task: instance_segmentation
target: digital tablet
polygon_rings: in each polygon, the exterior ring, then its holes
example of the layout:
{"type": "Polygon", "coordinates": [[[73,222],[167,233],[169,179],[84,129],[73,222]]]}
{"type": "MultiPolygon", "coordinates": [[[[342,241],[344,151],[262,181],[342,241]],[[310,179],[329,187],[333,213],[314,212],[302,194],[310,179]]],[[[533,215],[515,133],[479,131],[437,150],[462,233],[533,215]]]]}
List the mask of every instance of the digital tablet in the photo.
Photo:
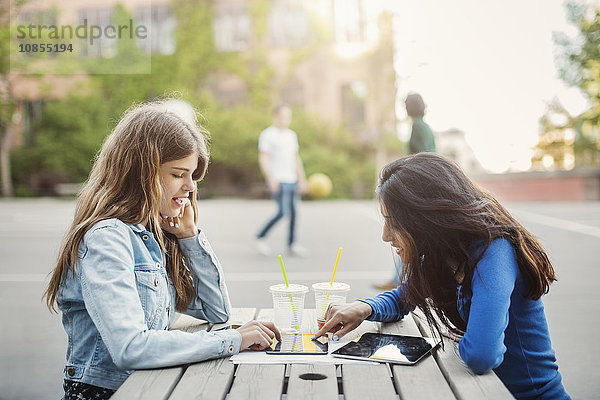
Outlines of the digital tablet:
{"type": "Polygon", "coordinates": [[[282,334],[282,342],[274,342],[272,346],[266,350],[266,354],[313,354],[322,355],[328,353],[328,343],[326,337],[322,337],[315,340],[311,339],[314,334],[304,334],[299,333],[291,335],[282,334]]]}
{"type": "Polygon", "coordinates": [[[335,357],[372,361],[387,362],[398,364],[411,365],[416,363],[440,343],[440,341],[434,339],[415,336],[410,336],[387,334],[371,333],[370,332],[362,335],[358,341],[353,341],[349,342],[342,347],[332,352],[331,355],[335,357]]]}

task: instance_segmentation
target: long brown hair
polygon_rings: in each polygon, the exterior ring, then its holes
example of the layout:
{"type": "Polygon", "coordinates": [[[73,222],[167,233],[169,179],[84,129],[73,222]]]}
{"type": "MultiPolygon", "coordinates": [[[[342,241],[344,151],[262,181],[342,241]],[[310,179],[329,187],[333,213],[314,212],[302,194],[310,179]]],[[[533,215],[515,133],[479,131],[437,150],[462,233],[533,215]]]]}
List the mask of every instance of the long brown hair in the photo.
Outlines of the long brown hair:
{"type": "Polygon", "coordinates": [[[526,298],[537,299],[548,292],[550,284],[556,280],[553,268],[543,248],[533,235],[517,222],[495,198],[472,182],[456,164],[442,156],[431,153],[418,153],[392,162],[383,168],[377,191],[381,205],[390,220],[392,230],[401,238],[406,256],[400,282],[406,282],[406,300],[423,311],[431,328],[441,333],[439,324],[433,316],[432,309],[443,325],[455,333],[460,334],[466,330],[466,322],[460,317],[457,306],[457,282],[454,274],[463,274],[462,290],[470,299],[472,278],[477,269],[477,264],[493,240],[497,238],[506,238],[514,249],[519,269],[527,285],[526,298]]]}
{"type": "MultiPolygon", "coordinates": [[[[187,157],[194,153],[198,153],[198,166],[192,176],[195,181],[202,180],[208,166],[209,158],[205,136],[207,132],[190,119],[193,113],[185,113],[181,100],[165,99],[135,106],[127,110],[112,132],[106,139],[95,161],[88,179],[79,196],[73,221],[62,246],[48,286],[44,294],[48,307],[54,311],[58,290],[70,270],[74,277],[78,257],[78,248],[86,232],[95,224],[103,219],[116,218],[128,224],[146,223],[146,228],[152,232],[166,255],[166,268],[176,290],[176,309],[183,312],[195,296],[189,269],[185,264],[182,252],[174,235],[162,231],[158,220],[162,194],[162,189],[159,176],[159,168],[161,164],[187,157]]],[[[197,219],[197,205],[195,192],[190,195],[195,222],[197,219]]]]}

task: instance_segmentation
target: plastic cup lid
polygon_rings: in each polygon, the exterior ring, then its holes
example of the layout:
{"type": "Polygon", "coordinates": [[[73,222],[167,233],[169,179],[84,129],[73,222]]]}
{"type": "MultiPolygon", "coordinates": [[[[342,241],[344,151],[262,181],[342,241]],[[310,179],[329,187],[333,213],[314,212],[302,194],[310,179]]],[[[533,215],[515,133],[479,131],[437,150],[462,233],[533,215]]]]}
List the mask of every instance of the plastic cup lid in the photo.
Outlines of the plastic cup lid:
{"type": "Polygon", "coordinates": [[[330,285],[330,282],[320,282],[312,285],[313,290],[326,291],[338,291],[342,292],[350,290],[350,286],[348,284],[340,282],[333,282],[333,285],[330,285]]]}
{"type": "Polygon", "coordinates": [[[287,286],[284,284],[277,284],[269,287],[269,291],[272,293],[290,293],[294,294],[299,293],[304,293],[308,292],[308,287],[298,284],[289,284],[291,285],[287,286]]]}

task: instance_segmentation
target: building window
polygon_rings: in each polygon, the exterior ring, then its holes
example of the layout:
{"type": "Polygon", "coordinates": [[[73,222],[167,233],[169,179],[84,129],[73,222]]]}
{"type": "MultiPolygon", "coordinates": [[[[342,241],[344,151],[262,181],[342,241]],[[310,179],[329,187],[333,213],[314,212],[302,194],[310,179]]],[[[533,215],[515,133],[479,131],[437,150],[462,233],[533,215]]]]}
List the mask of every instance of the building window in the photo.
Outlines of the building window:
{"type": "Polygon", "coordinates": [[[144,39],[137,39],[138,45],[145,53],[152,53],[156,54],[169,55],[174,53],[176,48],[175,35],[176,20],[172,13],[169,5],[165,4],[161,5],[157,5],[138,7],[136,10],[136,19],[139,25],[146,26],[148,33],[148,37],[144,39]]]}
{"type": "MultiPolygon", "coordinates": [[[[38,37],[38,31],[34,30],[40,27],[49,27],[57,25],[57,14],[56,10],[49,9],[45,10],[34,10],[36,11],[28,10],[19,12],[17,19],[19,25],[25,25],[28,30],[29,25],[32,25],[32,37],[38,38],[36,40],[32,40],[31,43],[42,43],[43,38],[38,37]]],[[[24,52],[20,52],[18,56],[25,57],[33,57],[35,53],[24,52]]],[[[55,52],[45,53],[45,56],[56,57],[57,53],[55,52]]],[[[47,34],[48,30],[42,30],[42,32],[47,34]]]]}
{"type": "MultiPolygon", "coordinates": [[[[80,41],[81,49],[81,54],[86,57],[99,58],[111,58],[117,55],[117,37],[112,38],[102,34],[101,37],[93,40],[95,41],[91,45],[89,39],[83,39],[80,41]]],[[[112,8],[106,7],[100,8],[87,8],[78,10],[78,18],[77,25],[98,26],[103,32],[109,24],[111,26],[111,20],[112,8]]]]}
{"type": "Polygon", "coordinates": [[[18,23],[27,25],[31,24],[35,26],[39,26],[43,25],[47,26],[56,25],[57,23],[57,14],[55,10],[48,9],[46,10],[28,10],[19,12],[18,17],[18,23]]]}
{"type": "Polygon", "coordinates": [[[273,2],[268,18],[268,30],[270,42],[273,46],[288,47],[298,47],[306,44],[308,40],[310,20],[306,11],[298,1],[290,0],[277,0],[273,2]]]}
{"type": "Polygon", "coordinates": [[[214,6],[213,28],[215,45],[216,49],[220,51],[243,51],[248,49],[250,42],[252,32],[251,25],[251,18],[248,8],[247,1],[225,1],[217,2],[214,6]]]}
{"type": "Polygon", "coordinates": [[[365,14],[362,9],[362,0],[332,0],[333,4],[333,17],[334,35],[336,43],[360,43],[365,41],[365,37],[366,21],[363,19],[365,14]]]}

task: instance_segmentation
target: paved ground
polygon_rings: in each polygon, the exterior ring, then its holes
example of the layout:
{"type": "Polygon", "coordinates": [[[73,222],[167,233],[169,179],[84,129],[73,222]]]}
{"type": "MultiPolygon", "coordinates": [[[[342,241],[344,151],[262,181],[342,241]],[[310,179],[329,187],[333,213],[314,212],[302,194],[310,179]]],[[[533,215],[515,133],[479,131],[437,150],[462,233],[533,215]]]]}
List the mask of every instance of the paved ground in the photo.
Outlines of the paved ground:
{"type": "MultiPolygon", "coordinates": [[[[72,217],[74,202],[64,200],[38,199],[32,200],[0,201],[0,314],[2,318],[0,329],[0,399],[55,399],[61,396],[62,369],[65,355],[66,338],[59,315],[49,313],[41,301],[41,296],[63,235],[72,217]]],[[[574,399],[597,399],[600,388],[596,364],[600,356],[600,348],[595,345],[600,321],[600,295],[596,287],[600,281],[597,254],[600,243],[600,202],[571,204],[528,203],[508,205],[515,216],[543,242],[555,266],[559,280],[544,299],[553,342],[567,389],[574,399]]],[[[377,294],[370,284],[389,278],[392,267],[390,247],[381,241],[381,224],[376,203],[368,201],[333,201],[329,202],[304,202],[301,211],[299,229],[300,240],[311,252],[309,257],[301,259],[284,256],[290,281],[307,285],[329,280],[338,247],[344,247],[336,278],[352,285],[351,297],[360,298],[377,294]]],[[[233,306],[271,307],[267,286],[283,281],[276,256],[268,258],[257,255],[251,246],[251,239],[258,227],[274,209],[270,201],[222,200],[201,201],[201,225],[207,234],[224,267],[233,306]]],[[[278,226],[268,239],[278,252],[283,250],[285,226],[278,226]]],[[[314,307],[314,298],[309,296],[305,306],[314,307]]]]}

